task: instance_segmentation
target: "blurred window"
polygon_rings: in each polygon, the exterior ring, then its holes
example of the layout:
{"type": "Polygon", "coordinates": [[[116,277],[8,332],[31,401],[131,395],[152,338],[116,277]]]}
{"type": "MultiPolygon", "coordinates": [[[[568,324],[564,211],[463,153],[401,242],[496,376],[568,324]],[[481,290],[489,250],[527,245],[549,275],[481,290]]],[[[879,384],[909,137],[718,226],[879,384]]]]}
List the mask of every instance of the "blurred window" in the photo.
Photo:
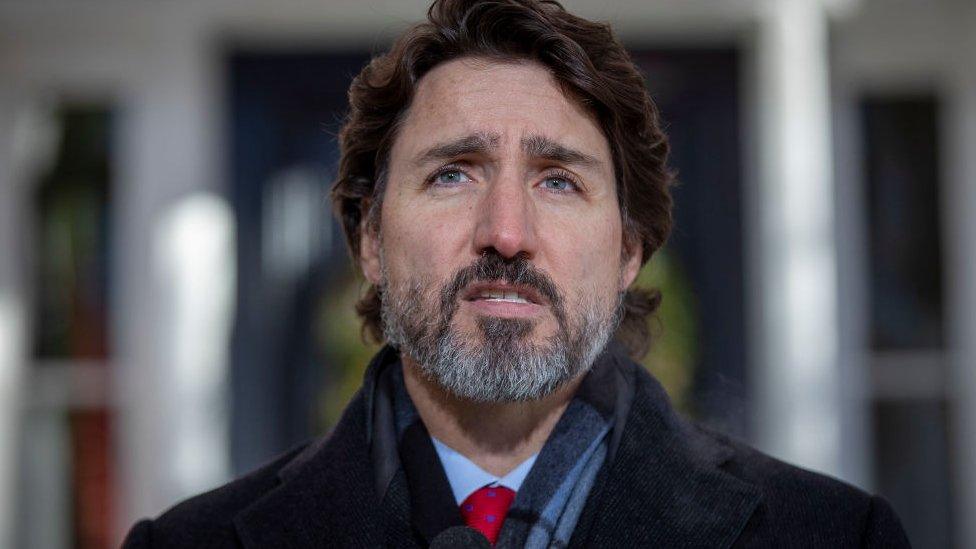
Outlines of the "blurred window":
{"type": "Polygon", "coordinates": [[[107,325],[106,321],[108,268],[109,132],[109,115],[105,110],[97,108],[69,107],[57,114],[61,135],[58,151],[50,170],[41,180],[36,197],[36,271],[34,356],[47,359],[70,358],[104,359],[107,355],[107,325]]]}
{"type": "Polygon", "coordinates": [[[938,108],[934,97],[911,97],[907,98],[871,98],[863,103],[863,116],[866,140],[871,272],[871,327],[872,347],[879,350],[932,348],[941,348],[943,344],[942,251],[940,232],[939,143],[937,132],[938,108]]]}
{"type": "MultiPolygon", "coordinates": [[[[328,191],[339,156],[335,137],[345,117],[349,83],[369,59],[368,51],[241,51],[228,55],[231,195],[237,222],[238,294],[232,366],[232,455],[234,472],[243,473],[334,423],[361,382],[363,371],[376,347],[363,344],[353,306],[366,287],[349,262],[341,229],[329,213],[328,191]]],[[[664,253],[657,255],[640,276],[642,285],[664,289],[665,299],[653,326],[656,341],[646,362],[683,410],[726,432],[745,435],[747,426],[741,211],[740,58],[735,47],[634,49],[634,60],[647,76],[650,89],[660,109],[672,142],[672,165],[681,175],[681,185],[674,188],[677,228],[664,253]]]]}
{"type": "Polygon", "coordinates": [[[34,286],[32,345],[32,361],[25,404],[20,482],[21,500],[20,540],[24,547],[64,547],[97,548],[110,547],[111,533],[112,456],[108,334],[110,242],[111,152],[111,111],[102,105],[65,105],[50,115],[58,130],[58,142],[49,166],[38,181],[34,202],[31,259],[34,286]]]}
{"type": "Polygon", "coordinates": [[[947,423],[948,409],[944,400],[889,400],[876,402],[873,410],[874,422],[874,446],[876,481],[879,490],[894,505],[913,544],[917,547],[951,547],[951,514],[949,478],[945,470],[949,460],[947,423]]]}
{"type": "Polygon", "coordinates": [[[934,95],[906,96],[873,96],[862,101],[866,177],[866,198],[870,263],[869,272],[871,375],[873,430],[873,466],[876,490],[889,499],[901,518],[913,544],[920,547],[951,547],[951,492],[949,470],[951,459],[947,433],[950,410],[947,404],[943,347],[943,270],[940,207],[940,176],[939,101],[934,95]]]}
{"type": "MultiPolygon", "coordinates": [[[[327,51],[295,52],[241,50],[228,55],[230,193],[236,221],[238,289],[231,366],[231,451],[233,471],[240,474],[253,469],[272,457],[323,430],[321,409],[344,404],[350,394],[323,404],[320,396],[347,379],[345,363],[318,344],[322,330],[334,328],[334,322],[354,321],[350,335],[361,350],[354,318],[323,318],[321,311],[328,299],[341,295],[350,270],[343,234],[330,212],[329,190],[338,160],[337,135],[347,109],[347,93],[352,78],[370,60],[368,51],[331,52],[327,51]]],[[[370,351],[356,353],[356,367],[365,367],[370,351]]]]}

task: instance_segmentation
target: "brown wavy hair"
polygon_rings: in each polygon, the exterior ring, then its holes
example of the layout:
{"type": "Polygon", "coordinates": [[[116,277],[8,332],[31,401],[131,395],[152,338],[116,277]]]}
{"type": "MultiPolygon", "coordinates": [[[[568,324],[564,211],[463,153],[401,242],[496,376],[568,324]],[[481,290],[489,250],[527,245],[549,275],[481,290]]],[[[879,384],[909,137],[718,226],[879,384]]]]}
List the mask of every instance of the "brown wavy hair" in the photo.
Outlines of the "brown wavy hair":
{"type": "MultiPolygon", "coordinates": [[[[547,67],[564,91],[579,102],[595,116],[610,144],[627,250],[640,246],[644,263],[667,241],[672,223],[670,187],[674,178],[667,164],[669,143],[661,128],[658,112],[647,91],[645,80],[607,24],[588,21],[569,13],[554,0],[436,0],[428,10],[428,20],[406,30],[387,53],[374,58],[354,79],[349,90],[350,113],[338,137],[341,154],[337,178],[332,189],[332,199],[354,261],[359,263],[362,226],[377,230],[386,182],[387,164],[398,126],[411,104],[418,81],[436,65],[462,57],[477,57],[505,61],[533,60],[547,67]]],[[[622,321],[615,335],[633,357],[642,357],[650,347],[648,320],[662,299],[658,291],[630,288],[624,296],[622,321]]],[[[380,294],[372,285],[357,304],[364,335],[382,343],[380,294]]]]}

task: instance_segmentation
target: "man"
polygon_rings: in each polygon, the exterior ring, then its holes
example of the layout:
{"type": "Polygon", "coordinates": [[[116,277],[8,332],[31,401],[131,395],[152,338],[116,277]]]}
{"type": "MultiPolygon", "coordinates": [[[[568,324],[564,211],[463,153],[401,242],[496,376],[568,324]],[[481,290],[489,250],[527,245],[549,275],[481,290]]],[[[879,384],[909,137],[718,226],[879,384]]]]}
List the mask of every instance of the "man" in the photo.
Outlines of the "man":
{"type": "Polygon", "coordinates": [[[677,417],[658,383],[629,358],[647,351],[647,319],[660,297],[630,287],[640,268],[664,242],[671,228],[667,143],[642,78],[607,27],[572,16],[554,2],[531,0],[437,0],[427,22],[409,29],[386,55],[374,59],[353,82],[350,92],[351,113],[341,135],[342,161],[333,194],[351,249],[371,288],[358,306],[366,331],[388,344],[371,363],[361,389],[330,436],[279,458],[264,468],[134,527],[126,546],[184,547],[452,546],[469,543],[510,547],[590,546],[799,547],[908,546],[897,519],[884,501],[831,479],[789,466],[677,417]]]}

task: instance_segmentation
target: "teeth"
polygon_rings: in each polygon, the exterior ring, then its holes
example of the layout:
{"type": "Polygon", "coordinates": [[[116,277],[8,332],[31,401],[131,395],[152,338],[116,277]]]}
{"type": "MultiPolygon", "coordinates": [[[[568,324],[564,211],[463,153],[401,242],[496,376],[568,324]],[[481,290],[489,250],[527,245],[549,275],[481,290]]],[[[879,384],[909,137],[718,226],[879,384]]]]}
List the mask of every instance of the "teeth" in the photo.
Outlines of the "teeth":
{"type": "Polygon", "coordinates": [[[496,290],[489,290],[481,293],[480,298],[487,300],[501,301],[526,304],[530,302],[517,292],[507,292],[496,290]]]}

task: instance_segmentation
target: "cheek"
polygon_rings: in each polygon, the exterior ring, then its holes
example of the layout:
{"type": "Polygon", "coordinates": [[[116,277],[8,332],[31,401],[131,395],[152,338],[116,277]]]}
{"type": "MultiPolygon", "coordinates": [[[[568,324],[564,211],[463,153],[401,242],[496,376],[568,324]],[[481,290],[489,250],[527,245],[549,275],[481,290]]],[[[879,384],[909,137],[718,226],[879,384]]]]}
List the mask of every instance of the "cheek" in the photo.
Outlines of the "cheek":
{"type": "Polygon", "coordinates": [[[577,222],[564,227],[565,238],[560,239],[558,259],[554,266],[560,271],[559,263],[566,267],[564,274],[569,280],[570,286],[588,293],[609,288],[616,293],[619,278],[621,251],[621,230],[619,224],[611,221],[598,221],[584,224],[577,222]]]}
{"type": "Polygon", "coordinates": [[[460,267],[459,261],[464,247],[464,228],[459,220],[439,212],[435,215],[430,214],[419,208],[400,208],[398,212],[407,211],[413,215],[392,215],[384,219],[384,250],[389,274],[398,279],[422,279],[442,281],[460,267]]]}

